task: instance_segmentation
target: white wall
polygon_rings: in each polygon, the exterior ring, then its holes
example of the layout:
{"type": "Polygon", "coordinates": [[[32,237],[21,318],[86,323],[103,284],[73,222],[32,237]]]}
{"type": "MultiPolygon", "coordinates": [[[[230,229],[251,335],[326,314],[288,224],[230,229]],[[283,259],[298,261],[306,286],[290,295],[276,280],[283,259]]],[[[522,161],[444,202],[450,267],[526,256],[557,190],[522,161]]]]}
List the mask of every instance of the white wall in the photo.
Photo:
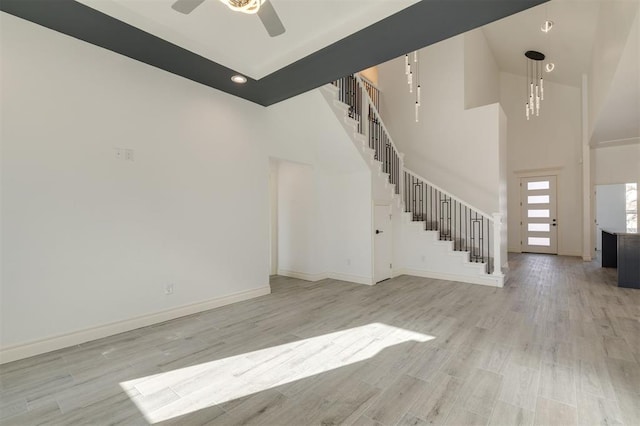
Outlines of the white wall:
{"type": "Polygon", "coordinates": [[[404,72],[404,57],[390,61],[379,66],[379,86],[381,90],[381,112],[383,119],[400,151],[405,154],[405,166],[474,206],[489,213],[499,211],[499,104],[493,104],[465,110],[465,36],[460,35],[420,50],[420,81],[422,88],[422,104],[419,124],[414,119],[414,97],[409,91],[404,72]]]}
{"type": "MultiPolygon", "coordinates": [[[[311,273],[331,268],[365,278],[371,277],[371,241],[370,228],[371,189],[367,167],[318,90],[265,108],[5,14],[0,14],[2,34],[1,248],[1,350],[49,338],[66,344],[78,343],[78,338],[95,338],[94,327],[106,325],[99,333],[107,333],[116,322],[121,332],[136,318],[158,318],[161,313],[192,304],[198,304],[249,292],[268,292],[270,211],[269,198],[270,157],[305,163],[313,169],[313,198],[324,202],[316,234],[325,251],[302,253],[311,273]],[[328,197],[352,201],[341,213],[332,212],[328,197]],[[134,161],[117,160],[115,148],[134,149],[134,161]],[[340,226],[330,227],[332,218],[345,221],[351,232],[339,234],[340,226]],[[174,284],[175,294],[164,295],[165,285],[174,284]],[[323,229],[336,229],[335,234],[320,234],[323,229]],[[366,205],[369,213],[360,219],[366,205]],[[365,181],[369,184],[358,198],[365,181]],[[336,258],[327,256],[335,249],[336,258]]],[[[43,345],[28,349],[33,354],[43,345]]]]}
{"type": "Polygon", "coordinates": [[[545,99],[542,103],[540,117],[534,117],[527,121],[524,112],[525,77],[503,72],[500,76],[501,86],[501,102],[508,119],[508,146],[507,150],[508,182],[509,251],[520,251],[520,198],[519,177],[529,176],[557,174],[558,226],[558,254],[578,256],[582,254],[582,216],[576,214],[576,208],[581,205],[582,198],[581,173],[581,93],[579,88],[545,82],[545,99]]]}
{"type": "Polygon", "coordinates": [[[2,348],[268,286],[268,162],[260,131],[263,108],[116,54],[1,13],[2,46],[2,327],[0,344],[2,348]],[[114,147],[134,149],[135,162],[116,159],[114,147]],[[174,283],[176,292],[169,297],[164,294],[165,285],[174,283]]]}
{"type": "Polygon", "coordinates": [[[328,177],[330,199],[323,204],[328,211],[329,220],[324,234],[329,238],[330,270],[334,277],[359,282],[370,282],[373,278],[373,271],[372,256],[373,252],[372,229],[372,192],[371,175],[369,171],[344,174],[334,174],[328,177]]]}
{"type": "MultiPolygon", "coordinates": [[[[592,150],[592,156],[594,159],[594,185],[606,185],[628,183],[636,183],[640,186],[640,144],[602,147],[592,150]]],[[[640,226],[640,217],[637,225],[640,226]]]]}
{"type": "MultiPolygon", "coordinates": [[[[371,206],[372,202],[371,172],[320,91],[312,91],[272,106],[265,110],[266,122],[265,134],[270,134],[266,148],[286,169],[306,167],[308,171],[303,183],[298,181],[296,191],[308,193],[300,196],[313,208],[310,213],[315,216],[313,220],[288,224],[283,216],[284,212],[279,212],[278,226],[281,232],[289,234],[294,231],[287,229],[292,226],[303,227],[308,240],[298,240],[286,246],[280,240],[279,257],[279,273],[309,279],[319,279],[329,276],[369,284],[372,278],[371,206]]],[[[279,193],[286,182],[280,179],[279,193]]],[[[289,192],[287,196],[293,201],[296,197],[289,192]]]]}
{"type": "Polygon", "coordinates": [[[318,242],[320,213],[318,209],[317,194],[314,190],[315,181],[313,168],[309,165],[280,161],[278,171],[278,268],[282,271],[292,271],[301,272],[311,275],[325,272],[326,265],[319,259],[319,255],[324,252],[324,247],[318,242]]]}
{"type": "Polygon", "coordinates": [[[638,11],[638,2],[630,1],[607,0],[601,2],[595,40],[592,52],[591,67],[589,74],[589,137],[593,133],[594,127],[604,105],[625,47],[629,32],[638,11]]]}
{"type": "Polygon", "coordinates": [[[499,102],[500,93],[499,76],[499,69],[492,51],[481,28],[464,33],[464,87],[465,107],[467,109],[499,102]]]}
{"type": "Polygon", "coordinates": [[[597,250],[601,250],[601,244],[602,240],[601,229],[612,231],[625,231],[627,226],[626,221],[626,184],[609,184],[607,185],[596,185],[596,213],[597,235],[597,250]]]}
{"type": "Polygon", "coordinates": [[[299,277],[304,279],[315,280],[329,277],[364,283],[371,283],[372,277],[371,209],[372,205],[371,182],[370,172],[337,173],[308,165],[280,160],[279,164],[278,177],[278,242],[279,274],[299,277]]]}
{"type": "Polygon", "coordinates": [[[599,185],[621,183],[640,183],[640,144],[627,145],[604,147],[592,150],[592,154],[595,160],[594,184],[599,185]]]}

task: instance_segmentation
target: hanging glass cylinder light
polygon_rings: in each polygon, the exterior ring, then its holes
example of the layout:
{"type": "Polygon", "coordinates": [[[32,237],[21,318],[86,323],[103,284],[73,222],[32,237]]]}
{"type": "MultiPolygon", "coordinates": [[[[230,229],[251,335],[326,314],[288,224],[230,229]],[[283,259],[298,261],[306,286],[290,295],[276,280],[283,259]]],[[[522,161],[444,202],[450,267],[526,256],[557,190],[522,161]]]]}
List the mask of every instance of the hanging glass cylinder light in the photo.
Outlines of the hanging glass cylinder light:
{"type": "Polygon", "coordinates": [[[416,73],[416,88],[415,111],[415,121],[419,123],[419,109],[421,105],[421,91],[419,71],[419,53],[416,49],[414,52],[414,61],[416,73]]]}
{"type": "Polygon", "coordinates": [[[526,79],[527,100],[525,106],[525,114],[528,121],[533,116],[539,116],[540,110],[540,103],[544,98],[544,91],[542,71],[542,64],[546,56],[540,52],[530,50],[525,52],[526,62],[526,79]]]}
{"type": "Polygon", "coordinates": [[[409,93],[414,93],[414,86],[416,87],[415,94],[415,121],[419,122],[419,108],[421,105],[421,89],[419,75],[419,55],[418,51],[414,51],[412,55],[412,61],[409,53],[405,54],[405,73],[409,87],[409,93]]]}

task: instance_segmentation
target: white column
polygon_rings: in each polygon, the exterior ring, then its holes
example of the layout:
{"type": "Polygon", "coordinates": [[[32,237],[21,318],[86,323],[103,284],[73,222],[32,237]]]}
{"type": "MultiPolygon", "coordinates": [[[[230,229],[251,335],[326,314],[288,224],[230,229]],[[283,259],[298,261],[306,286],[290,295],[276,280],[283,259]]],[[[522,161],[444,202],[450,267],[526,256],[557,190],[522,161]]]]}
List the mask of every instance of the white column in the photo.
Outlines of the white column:
{"type": "Polygon", "coordinates": [[[583,74],[582,79],[582,173],[582,181],[583,203],[582,207],[583,213],[582,217],[583,221],[582,225],[583,243],[582,256],[584,261],[591,261],[594,252],[593,233],[595,228],[592,217],[592,189],[591,150],[589,143],[589,136],[588,132],[589,126],[588,117],[589,119],[588,100],[588,78],[586,74],[583,74]]]}
{"type": "Polygon", "coordinates": [[[493,255],[494,261],[494,268],[493,275],[496,276],[503,277],[502,268],[501,250],[502,244],[502,213],[493,213],[494,228],[493,229],[494,251],[493,255]]]}

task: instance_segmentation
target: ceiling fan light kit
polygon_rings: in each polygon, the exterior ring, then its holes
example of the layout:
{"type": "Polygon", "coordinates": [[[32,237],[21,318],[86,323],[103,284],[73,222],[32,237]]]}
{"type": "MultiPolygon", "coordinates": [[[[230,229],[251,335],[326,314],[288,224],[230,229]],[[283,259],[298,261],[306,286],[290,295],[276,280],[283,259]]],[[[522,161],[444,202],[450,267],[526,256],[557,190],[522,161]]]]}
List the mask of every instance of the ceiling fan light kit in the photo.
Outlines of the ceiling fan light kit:
{"type": "MultiPolygon", "coordinates": [[[[270,37],[275,37],[283,34],[286,30],[276,11],[270,1],[264,0],[219,0],[233,11],[241,12],[247,14],[256,14],[264,26],[270,37]]],[[[171,7],[176,11],[183,14],[189,14],[206,0],[177,0],[171,7]]]]}
{"type": "Polygon", "coordinates": [[[258,12],[264,0],[219,0],[224,4],[231,9],[231,10],[249,14],[254,14],[258,12]]]}

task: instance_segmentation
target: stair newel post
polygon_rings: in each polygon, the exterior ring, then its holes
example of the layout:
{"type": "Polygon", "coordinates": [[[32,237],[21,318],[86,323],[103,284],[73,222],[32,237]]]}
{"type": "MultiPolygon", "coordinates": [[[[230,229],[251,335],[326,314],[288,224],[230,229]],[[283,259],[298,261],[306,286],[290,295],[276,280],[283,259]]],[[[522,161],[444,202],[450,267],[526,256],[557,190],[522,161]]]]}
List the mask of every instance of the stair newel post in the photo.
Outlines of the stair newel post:
{"type": "Polygon", "coordinates": [[[493,213],[493,238],[494,242],[493,246],[494,254],[493,252],[494,262],[493,275],[501,277],[503,276],[502,269],[501,249],[502,243],[502,239],[501,237],[503,224],[502,223],[503,215],[500,213],[493,213]]]}

